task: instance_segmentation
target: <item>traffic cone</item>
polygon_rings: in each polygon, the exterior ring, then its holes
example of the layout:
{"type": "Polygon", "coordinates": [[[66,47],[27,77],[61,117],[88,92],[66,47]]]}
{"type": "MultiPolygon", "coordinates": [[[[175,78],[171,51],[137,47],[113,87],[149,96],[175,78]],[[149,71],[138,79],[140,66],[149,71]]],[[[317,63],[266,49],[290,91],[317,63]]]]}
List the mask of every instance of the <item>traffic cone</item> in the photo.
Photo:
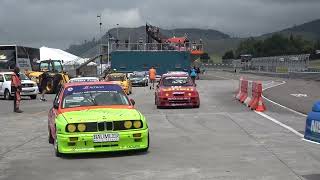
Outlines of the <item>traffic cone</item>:
{"type": "Polygon", "coordinates": [[[263,112],[267,109],[266,108],[263,102],[263,98],[261,97],[259,97],[258,105],[255,110],[259,112],[263,112]]]}

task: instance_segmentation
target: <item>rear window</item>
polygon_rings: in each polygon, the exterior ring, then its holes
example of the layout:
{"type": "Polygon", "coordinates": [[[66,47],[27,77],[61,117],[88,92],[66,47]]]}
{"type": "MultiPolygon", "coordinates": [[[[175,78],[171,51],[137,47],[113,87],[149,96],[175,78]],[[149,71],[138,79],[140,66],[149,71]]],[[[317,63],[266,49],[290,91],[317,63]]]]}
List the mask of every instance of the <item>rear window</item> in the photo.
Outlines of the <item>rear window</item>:
{"type": "Polygon", "coordinates": [[[180,76],[178,77],[170,76],[168,77],[164,77],[162,80],[162,85],[165,86],[192,86],[193,84],[191,79],[187,76],[180,76]]]}

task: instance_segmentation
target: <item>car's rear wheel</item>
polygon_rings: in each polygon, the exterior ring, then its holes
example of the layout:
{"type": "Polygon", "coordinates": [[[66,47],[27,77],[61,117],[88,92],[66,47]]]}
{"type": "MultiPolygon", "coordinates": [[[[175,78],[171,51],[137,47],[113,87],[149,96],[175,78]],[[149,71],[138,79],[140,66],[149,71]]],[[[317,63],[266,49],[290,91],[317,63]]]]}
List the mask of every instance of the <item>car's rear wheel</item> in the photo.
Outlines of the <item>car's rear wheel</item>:
{"type": "Polygon", "coordinates": [[[4,93],[4,98],[5,100],[9,100],[12,99],[11,95],[8,89],[6,89],[4,93]]]}

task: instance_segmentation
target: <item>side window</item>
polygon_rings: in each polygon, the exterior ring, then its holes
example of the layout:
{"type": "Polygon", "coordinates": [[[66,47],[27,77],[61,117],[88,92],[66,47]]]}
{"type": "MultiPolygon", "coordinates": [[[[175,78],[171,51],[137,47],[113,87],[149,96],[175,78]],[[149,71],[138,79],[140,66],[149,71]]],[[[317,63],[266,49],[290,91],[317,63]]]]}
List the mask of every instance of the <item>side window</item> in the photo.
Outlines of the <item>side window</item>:
{"type": "Polygon", "coordinates": [[[3,75],[0,75],[0,82],[4,82],[4,78],[3,75]]]}

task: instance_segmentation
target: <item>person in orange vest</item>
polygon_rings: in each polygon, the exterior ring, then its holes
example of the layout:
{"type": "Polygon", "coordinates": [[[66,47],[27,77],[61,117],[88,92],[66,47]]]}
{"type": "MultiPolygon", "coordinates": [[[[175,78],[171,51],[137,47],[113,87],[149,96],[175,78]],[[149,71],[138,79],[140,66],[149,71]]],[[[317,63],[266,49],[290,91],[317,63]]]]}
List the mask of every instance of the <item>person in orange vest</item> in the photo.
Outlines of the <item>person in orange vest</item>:
{"type": "Polygon", "coordinates": [[[149,78],[150,82],[152,85],[153,86],[150,85],[150,90],[151,88],[154,89],[154,85],[156,78],[156,70],[153,65],[149,70],[149,78]]]}
{"type": "Polygon", "coordinates": [[[20,106],[21,96],[20,94],[22,90],[22,88],[20,76],[20,71],[19,67],[15,67],[14,69],[14,73],[12,74],[11,83],[11,91],[14,95],[14,112],[18,113],[22,113],[23,111],[20,110],[20,106]]]}

